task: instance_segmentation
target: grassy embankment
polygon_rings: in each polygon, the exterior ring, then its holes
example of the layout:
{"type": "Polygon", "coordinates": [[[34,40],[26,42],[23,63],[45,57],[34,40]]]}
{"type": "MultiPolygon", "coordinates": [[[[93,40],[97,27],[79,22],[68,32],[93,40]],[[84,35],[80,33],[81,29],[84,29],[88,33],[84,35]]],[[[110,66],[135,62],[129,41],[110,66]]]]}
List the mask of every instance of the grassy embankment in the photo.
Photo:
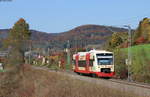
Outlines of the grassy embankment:
{"type": "MultiPolygon", "coordinates": [[[[130,67],[131,67],[130,71],[132,71],[132,76],[134,80],[144,82],[150,83],[150,44],[146,44],[144,45],[140,45],[131,47],[130,50],[132,63],[130,67]]],[[[122,67],[125,65],[125,60],[125,59],[129,58],[127,57],[128,49],[128,48],[124,49],[121,49],[121,50],[117,52],[118,51],[114,51],[116,52],[116,64],[119,65],[123,66],[122,67]],[[122,65],[120,64],[124,64],[124,65],[122,65]]],[[[117,69],[121,69],[119,68],[121,67],[117,68],[117,69]]]]}
{"type": "Polygon", "coordinates": [[[76,80],[62,74],[54,72],[49,72],[45,70],[30,69],[32,68],[30,67],[26,67],[19,71],[20,72],[13,71],[1,74],[0,81],[0,97],[137,97],[137,96],[130,93],[123,92],[117,91],[119,90],[114,90],[110,88],[103,87],[93,83],[83,82],[85,81],[76,80]]]}

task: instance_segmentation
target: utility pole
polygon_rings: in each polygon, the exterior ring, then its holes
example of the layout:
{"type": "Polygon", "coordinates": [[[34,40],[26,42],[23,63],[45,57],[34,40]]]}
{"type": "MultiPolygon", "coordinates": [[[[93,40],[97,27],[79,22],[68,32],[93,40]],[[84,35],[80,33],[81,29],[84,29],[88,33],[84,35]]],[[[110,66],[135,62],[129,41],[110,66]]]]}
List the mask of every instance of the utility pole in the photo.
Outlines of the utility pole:
{"type": "Polygon", "coordinates": [[[75,53],[77,53],[77,37],[75,37],[75,53]]]}
{"type": "MultiPolygon", "coordinates": [[[[127,62],[128,68],[127,66],[128,70],[128,81],[132,81],[131,72],[131,66],[132,62],[131,57],[132,59],[131,53],[132,39],[131,29],[130,25],[125,25],[123,26],[128,28],[128,58],[127,62]]],[[[116,32],[114,31],[110,28],[105,26],[105,28],[106,28],[110,31],[114,33],[116,32]]]]}
{"type": "Polygon", "coordinates": [[[48,46],[48,64],[50,67],[50,48],[48,46]]]}
{"type": "Polygon", "coordinates": [[[31,48],[32,44],[32,42],[33,41],[29,40],[30,44],[29,49],[29,64],[31,64],[31,50],[32,46],[31,48]]]}
{"type": "Polygon", "coordinates": [[[123,26],[128,28],[128,63],[127,61],[128,65],[128,81],[132,81],[131,74],[131,66],[132,62],[131,57],[132,59],[131,52],[132,40],[131,27],[128,25],[123,26]]]}
{"type": "Polygon", "coordinates": [[[68,39],[67,44],[67,64],[69,67],[70,63],[70,41],[68,39]]]}

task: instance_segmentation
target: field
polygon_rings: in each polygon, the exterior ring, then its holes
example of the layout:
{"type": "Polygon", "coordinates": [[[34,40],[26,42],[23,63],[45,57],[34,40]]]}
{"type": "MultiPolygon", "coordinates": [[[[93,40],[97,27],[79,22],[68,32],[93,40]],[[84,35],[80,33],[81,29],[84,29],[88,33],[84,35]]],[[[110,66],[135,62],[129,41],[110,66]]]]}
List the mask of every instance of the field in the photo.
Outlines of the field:
{"type": "Polygon", "coordinates": [[[96,84],[83,81],[71,78],[62,74],[55,72],[50,72],[46,70],[31,69],[31,67],[28,67],[19,72],[13,71],[10,73],[5,74],[1,74],[0,83],[0,97],[137,97],[137,96],[130,93],[122,92],[121,92],[118,90],[114,90],[110,88],[104,87],[101,86],[96,84]]]}

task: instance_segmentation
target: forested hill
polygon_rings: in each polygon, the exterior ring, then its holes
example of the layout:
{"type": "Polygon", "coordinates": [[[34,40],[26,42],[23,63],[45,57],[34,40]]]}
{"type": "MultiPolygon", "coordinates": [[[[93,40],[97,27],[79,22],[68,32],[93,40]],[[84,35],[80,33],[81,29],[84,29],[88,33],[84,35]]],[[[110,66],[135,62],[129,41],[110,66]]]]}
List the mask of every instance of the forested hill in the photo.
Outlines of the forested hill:
{"type": "MultiPolygon", "coordinates": [[[[33,30],[31,30],[32,34],[32,38],[34,46],[37,47],[43,47],[58,48],[63,49],[65,47],[68,40],[70,41],[70,44],[72,48],[75,47],[84,47],[86,45],[90,45],[101,44],[105,43],[107,39],[111,36],[113,32],[111,31],[120,32],[124,32],[128,30],[126,29],[120,28],[107,26],[95,25],[82,25],[66,32],[54,33],[49,33],[33,30]],[[112,31],[109,30],[112,29],[112,31]]],[[[7,29],[1,29],[0,32],[0,38],[6,38],[8,34],[9,30],[7,29]]]]}

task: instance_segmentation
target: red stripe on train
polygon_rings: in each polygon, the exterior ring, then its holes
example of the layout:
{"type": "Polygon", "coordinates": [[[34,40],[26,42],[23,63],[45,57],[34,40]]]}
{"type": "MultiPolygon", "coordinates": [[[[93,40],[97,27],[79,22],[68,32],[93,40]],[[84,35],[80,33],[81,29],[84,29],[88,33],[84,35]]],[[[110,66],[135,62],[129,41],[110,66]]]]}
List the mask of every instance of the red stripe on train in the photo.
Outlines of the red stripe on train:
{"type": "Polygon", "coordinates": [[[78,70],[78,65],[79,55],[77,54],[75,58],[76,59],[75,70],[78,70]]]}
{"type": "Polygon", "coordinates": [[[90,53],[87,53],[86,56],[86,70],[89,71],[90,58],[90,53]]]}

